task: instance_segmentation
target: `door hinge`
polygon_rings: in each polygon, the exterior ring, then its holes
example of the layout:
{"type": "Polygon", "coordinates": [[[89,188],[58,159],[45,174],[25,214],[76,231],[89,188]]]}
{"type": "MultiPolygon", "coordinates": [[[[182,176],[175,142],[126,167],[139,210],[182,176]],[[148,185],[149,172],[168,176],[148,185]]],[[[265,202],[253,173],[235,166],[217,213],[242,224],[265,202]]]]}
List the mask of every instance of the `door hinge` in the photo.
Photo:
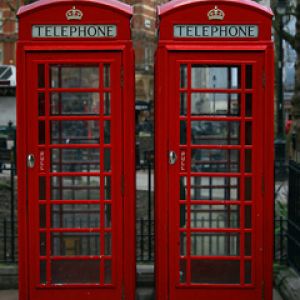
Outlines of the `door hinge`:
{"type": "Polygon", "coordinates": [[[261,287],[262,295],[262,300],[266,299],[265,298],[265,283],[263,280],[262,285],[262,289],[261,287]]]}
{"type": "Polygon", "coordinates": [[[120,84],[123,89],[124,86],[124,68],[125,67],[121,66],[120,80],[121,80],[120,84]]]}
{"type": "Polygon", "coordinates": [[[123,174],[121,177],[121,195],[124,196],[125,192],[125,178],[123,174]]]}

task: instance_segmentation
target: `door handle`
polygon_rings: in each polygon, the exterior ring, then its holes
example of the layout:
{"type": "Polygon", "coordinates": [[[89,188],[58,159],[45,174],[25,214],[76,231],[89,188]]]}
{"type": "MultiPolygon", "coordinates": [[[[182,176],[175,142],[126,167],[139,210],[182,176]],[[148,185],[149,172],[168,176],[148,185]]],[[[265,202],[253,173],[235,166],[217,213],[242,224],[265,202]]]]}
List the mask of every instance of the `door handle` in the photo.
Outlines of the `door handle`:
{"type": "Polygon", "coordinates": [[[30,168],[34,168],[35,164],[35,156],[33,154],[29,154],[27,157],[27,167],[30,168]]]}
{"type": "Polygon", "coordinates": [[[177,160],[177,156],[175,152],[176,151],[169,151],[169,163],[170,165],[174,165],[175,164],[177,160]]]}

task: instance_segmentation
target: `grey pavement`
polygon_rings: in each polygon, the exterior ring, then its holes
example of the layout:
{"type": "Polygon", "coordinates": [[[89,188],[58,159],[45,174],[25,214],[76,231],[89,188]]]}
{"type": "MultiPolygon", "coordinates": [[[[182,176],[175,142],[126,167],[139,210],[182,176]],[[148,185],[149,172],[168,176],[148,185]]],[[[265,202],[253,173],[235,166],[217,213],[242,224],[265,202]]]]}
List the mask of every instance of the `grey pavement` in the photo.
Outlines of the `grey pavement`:
{"type": "MultiPolygon", "coordinates": [[[[18,291],[16,290],[0,290],[0,300],[18,300],[18,291]]],[[[273,300],[283,300],[276,290],[273,290],[273,300]]]]}

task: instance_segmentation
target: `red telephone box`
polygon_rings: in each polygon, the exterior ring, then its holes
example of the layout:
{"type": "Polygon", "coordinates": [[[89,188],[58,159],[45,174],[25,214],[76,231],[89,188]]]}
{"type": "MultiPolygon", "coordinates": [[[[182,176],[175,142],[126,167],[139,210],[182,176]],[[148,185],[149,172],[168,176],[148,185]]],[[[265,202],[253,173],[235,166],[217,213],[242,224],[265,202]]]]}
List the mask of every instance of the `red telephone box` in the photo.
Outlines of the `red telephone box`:
{"type": "Polygon", "coordinates": [[[130,25],[132,10],[130,6],[114,0],[41,0],[21,8],[18,13],[20,34],[18,45],[18,165],[19,187],[19,254],[20,300],[111,299],[134,299],[135,287],[135,209],[134,74],[134,56],[132,48],[130,25]]]}
{"type": "Polygon", "coordinates": [[[271,39],[272,11],[252,1],[226,0],[211,1],[205,0],[175,0],[159,7],[159,43],[156,58],[156,239],[156,277],[157,299],[176,299],[245,300],[272,299],[273,197],[273,46],[271,39]]]}

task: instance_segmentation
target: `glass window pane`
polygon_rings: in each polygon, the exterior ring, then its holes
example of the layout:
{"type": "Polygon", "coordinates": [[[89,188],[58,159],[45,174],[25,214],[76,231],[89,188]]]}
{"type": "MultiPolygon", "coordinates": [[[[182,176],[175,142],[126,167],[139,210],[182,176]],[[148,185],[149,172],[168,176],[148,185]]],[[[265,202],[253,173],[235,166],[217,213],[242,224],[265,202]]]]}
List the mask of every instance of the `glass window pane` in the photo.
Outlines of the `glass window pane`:
{"type": "Polygon", "coordinates": [[[181,120],[180,123],[180,144],[183,145],[187,144],[187,122],[183,120],[181,120]]]}
{"type": "Polygon", "coordinates": [[[51,232],[51,256],[83,256],[96,255],[100,255],[100,234],[96,232],[91,233],[63,232],[51,232]]]}
{"type": "Polygon", "coordinates": [[[111,142],[111,125],[109,120],[105,120],[107,121],[104,121],[104,144],[110,144],[111,142]]]}
{"type": "Polygon", "coordinates": [[[192,151],[191,170],[194,172],[240,172],[240,159],[239,150],[225,150],[203,149],[196,149],[192,151]]]}
{"type": "Polygon", "coordinates": [[[240,283],[240,261],[212,260],[197,260],[193,259],[191,262],[191,283],[214,284],[236,284],[240,283]]]}
{"type": "Polygon", "coordinates": [[[251,117],[252,115],[252,94],[246,94],[246,98],[245,113],[246,117],[251,117]]]}
{"type": "Polygon", "coordinates": [[[111,284],[112,282],[112,264],[111,260],[105,260],[104,263],[104,283],[107,284],[111,284]]]}
{"type": "Polygon", "coordinates": [[[52,260],[51,272],[52,282],[54,284],[61,284],[65,283],[74,284],[79,283],[88,284],[99,283],[100,275],[100,260],[52,260]]]}
{"type": "Polygon", "coordinates": [[[251,233],[245,233],[245,256],[250,256],[252,253],[252,246],[251,233]]]}
{"type": "Polygon", "coordinates": [[[186,282],[186,260],[184,259],[180,259],[179,266],[179,274],[180,282],[182,283],[186,282]]]}
{"type": "Polygon", "coordinates": [[[187,93],[180,93],[180,115],[182,116],[186,116],[187,114],[187,93]]]}
{"type": "Polygon", "coordinates": [[[224,66],[202,65],[192,65],[192,88],[207,88],[211,89],[218,88],[229,89],[240,88],[240,66],[224,66]]]}
{"type": "Polygon", "coordinates": [[[187,210],[186,205],[180,205],[180,228],[186,228],[187,224],[187,210]]]}
{"type": "Polygon", "coordinates": [[[52,93],[50,98],[51,104],[51,114],[54,115],[99,115],[99,93],[88,93],[84,92],[82,93],[52,93]]]}
{"type": "Polygon", "coordinates": [[[51,143],[54,144],[98,144],[100,140],[99,133],[99,121],[87,121],[83,120],[79,121],[51,121],[51,143]]]}
{"type": "Polygon", "coordinates": [[[39,208],[39,212],[40,224],[40,228],[45,228],[46,226],[46,205],[40,205],[39,208]]]}
{"type": "Polygon", "coordinates": [[[103,254],[108,255],[112,255],[112,246],[111,242],[112,244],[111,234],[109,231],[107,234],[106,232],[104,237],[105,243],[105,253],[103,254]]]}
{"type": "Polygon", "coordinates": [[[201,144],[216,145],[236,145],[240,143],[240,122],[212,121],[192,121],[191,124],[192,129],[191,132],[191,138],[192,144],[196,144],[201,145],[201,144]]]}
{"type": "Polygon", "coordinates": [[[104,186],[105,184],[104,189],[105,189],[104,198],[106,200],[111,200],[111,177],[109,176],[105,176],[104,179],[104,186]]]}
{"type": "Polygon", "coordinates": [[[192,115],[215,115],[240,116],[240,94],[210,93],[191,93],[191,100],[192,102],[191,107],[192,111],[192,115]]]}
{"type": "Polygon", "coordinates": [[[105,148],[104,151],[104,171],[108,172],[111,171],[111,149],[107,148],[105,148]]]}
{"type": "Polygon", "coordinates": [[[42,284],[46,284],[46,261],[44,260],[40,260],[40,283],[42,284]]]}
{"type": "Polygon", "coordinates": [[[247,89],[251,89],[252,87],[252,65],[246,65],[246,87],[247,89]]]}
{"type": "Polygon", "coordinates": [[[252,151],[250,150],[245,150],[245,172],[249,173],[250,172],[252,171],[252,151]]]}
{"type": "Polygon", "coordinates": [[[239,246],[240,238],[239,234],[235,233],[191,233],[191,255],[200,256],[238,256],[240,253],[239,246]]]}
{"type": "Polygon", "coordinates": [[[99,69],[97,65],[69,65],[65,64],[63,65],[54,65],[50,66],[50,84],[51,88],[99,88],[99,69]]]}
{"type": "Polygon", "coordinates": [[[111,97],[110,95],[112,94],[108,93],[104,93],[104,115],[108,116],[109,115],[111,114],[111,97]]]}
{"type": "Polygon", "coordinates": [[[45,144],[45,121],[39,121],[39,143],[40,145],[45,144]]]}
{"type": "Polygon", "coordinates": [[[44,88],[45,86],[45,65],[41,64],[39,64],[38,67],[38,88],[44,88]]]}
{"type": "Polygon", "coordinates": [[[191,199],[194,200],[239,200],[239,178],[235,177],[212,177],[196,176],[192,176],[191,179],[191,199]]]}
{"type": "Polygon", "coordinates": [[[252,178],[250,177],[246,177],[245,180],[245,194],[244,196],[246,201],[251,201],[252,199],[252,178]]]}
{"type": "Polygon", "coordinates": [[[186,88],[187,86],[188,77],[187,76],[187,65],[180,65],[180,88],[186,88]]]}
{"type": "Polygon", "coordinates": [[[59,176],[52,176],[51,179],[51,199],[54,200],[100,200],[100,177],[92,176],[73,176],[69,177],[59,176]]]}
{"type": "Polygon", "coordinates": [[[186,200],[187,198],[187,178],[185,177],[180,177],[180,200],[186,200]]]}
{"type": "Polygon", "coordinates": [[[245,283],[247,284],[251,284],[252,282],[252,262],[250,261],[245,261],[245,283]]]}
{"type": "Polygon", "coordinates": [[[104,215],[105,213],[104,220],[105,228],[111,228],[112,223],[111,220],[111,206],[112,205],[108,204],[103,205],[105,206],[105,208],[104,215]]]}
{"type": "Polygon", "coordinates": [[[182,256],[186,256],[187,252],[186,251],[186,233],[184,232],[180,232],[180,255],[182,256]]]}
{"type": "Polygon", "coordinates": [[[105,88],[109,88],[110,86],[110,79],[111,81],[110,76],[111,76],[110,73],[110,65],[108,64],[104,64],[103,70],[104,86],[105,88]]]}
{"type": "Polygon", "coordinates": [[[40,255],[42,256],[46,256],[46,233],[42,232],[44,233],[40,233],[40,255]]]}
{"type": "Polygon", "coordinates": [[[251,228],[252,226],[252,206],[245,206],[245,228],[251,228]]]}
{"type": "Polygon", "coordinates": [[[46,177],[41,176],[40,178],[39,176],[39,200],[46,200],[46,177]]]}
{"type": "Polygon", "coordinates": [[[39,116],[45,116],[45,94],[43,93],[38,93],[38,104],[39,116]]]}
{"type": "Polygon", "coordinates": [[[67,149],[51,149],[51,159],[52,157],[51,166],[51,171],[54,172],[100,172],[100,149],[70,148],[67,149]]]}
{"type": "Polygon", "coordinates": [[[191,205],[191,228],[240,228],[240,207],[235,205],[191,205]]]}
{"type": "Polygon", "coordinates": [[[81,204],[74,204],[70,205],[68,204],[66,205],[52,205],[51,210],[52,222],[51,227],[54,228],[100,228],[100,209],[99,205],[81,204]]]}
{"type": "Polygon", "coordinates": [[[250,122],[246,122],[245,125],[245,145],[252,145],[252,123],[250,122]]]}

